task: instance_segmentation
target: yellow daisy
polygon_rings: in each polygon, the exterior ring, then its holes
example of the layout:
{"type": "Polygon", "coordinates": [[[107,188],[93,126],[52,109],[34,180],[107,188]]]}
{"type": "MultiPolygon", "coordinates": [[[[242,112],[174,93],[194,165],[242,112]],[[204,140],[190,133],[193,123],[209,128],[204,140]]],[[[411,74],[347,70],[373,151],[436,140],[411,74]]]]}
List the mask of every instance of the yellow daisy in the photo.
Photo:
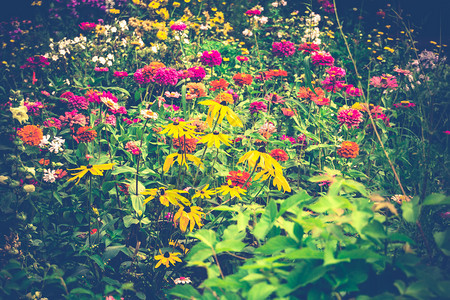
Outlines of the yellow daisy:
{"type": "Polygon", "coordinates": [[[181,150],[177,151],[179,152],[173,153],[167,156],[163,166],[163,171],[166,173],[175,162],[178,162],[179,165],[185,165],[188,170],[188,166],[187,162],[189,161],[193,162],[195,166],[201,166],[202,164],[200,158],[190,154],[184,153],[183,154],[181,150]]]}
{"type": "Polygon", "coordinates": [[[158,260],[158,262],[155,267],[156,268],[157,268],[162,264],[166,266],[167,269],[170,265],[170,264],[175,265],[176,262],[181,262],[181,259],[177,256],[182,254],[178,252],[172,253],[174,252],[167,252],[167,251],[163,254],[160,248],[159,251],[160,254],[155,256],[154,259],[157,260],[158,260]]]}
{"type": "Polygon", "coordinates": [[[212,194],[213,195],[215,194],[214,190],[208,190],[209,186],[209,184],[206,184],[204,188],[200,190],[196,191],[196,193],[192,196],[193,200],[194,198],[198,198],[205,199],[205,198],[210,199],[212,194]]]}
{"type": "Polygon", "coordinates": [[[92,175],[103,176],[103,171],[107,170],[111,170],[115,163],[109,163],[111,164],[90,165],[86,166],[82,166],[78,168],[72,169],[68,169],[66,170],[73,171],[81,171],[73,174],[71,175],[75,177],[73,177],[68,180],[68,182],[74,180],[78,178],[76,184],[78,184],[81,178],[87,174],[87,173],[91,173],[92,175]]]}
{"type": "Polygon", "coordinates": [[[178,219],[181,231],[184,232],[187,230],[187,226],[190,225],[190,232],[191,230],[191,233],[197,223],[198,228],[202,228],[201,216],[204,215],[201,208],[197,206],[180,206],[180,208],[176,214],[175,213],[174,220],[172,221],[176,222],[178,219]]]}
{"type": "Polygon", "coordinates": [[[233,186],[231,180],[228,180],[228,184],[227,185],[223,185],[220,187],[215,189],[215,193],[217,194],[220,193],[223,195],[225,195],[230,194],[231,198],[236,197],[242,200],[242,199],[241,195],[245,195],[246,194],[246,190],[238,186],[233,186]]]}
{"type": "Polygon", "coordinates": [[[166,134],[170,136],[173,136],[174,139],[185,136],[187,139],[191,139],[196,137],[196,132],[193,130],[197,127],[192,125],[191,124],[190,126],[188,122],[176,121],[175,121],[171,124],[169,124],[161,127],[165,128],[158,134],[166,134]]]}
{"type": "Polygon", "coordinates": [[[166,206],[169,206],[169,202],[170,203],[176,206],[176,205],[180,205],[178,201],[179,201],[185,205],[189,205],[190,201],[186,198],[183,196],[179,194],[182,193],[187,193],[186,191],[173,189],[174,190],[167,190],[166,188],[162,187],[160,188],[156,189],[147,189],[145,190],[140,194],[145,195],[149,195],[149,197],[144,200],[144,205],[150,201],[154,199],[159,199],[160,203],[166,206]]]}
{"type": "Polygon", "coordinates": [[[209,106],[207,122],[211,128],[213,121],[217,115],[217,124],[221,124],[224,118],[226,117],[231,126],[238,127],[243,127],[243,124],[236,113],[229,107],[216,102],[212,100],[208,100],[200,102],[198,104],[209,106]]]}
{"type": "Polygon", "coordinates": [[[199,141],[196,143],[206,143],[208,148],[213,146],[214,144],[216,148],[220,148],[220,146],[221,142],[228,146],[231,146],[229,136],[216,131],[213,132],[201,137],[199,141]]]}

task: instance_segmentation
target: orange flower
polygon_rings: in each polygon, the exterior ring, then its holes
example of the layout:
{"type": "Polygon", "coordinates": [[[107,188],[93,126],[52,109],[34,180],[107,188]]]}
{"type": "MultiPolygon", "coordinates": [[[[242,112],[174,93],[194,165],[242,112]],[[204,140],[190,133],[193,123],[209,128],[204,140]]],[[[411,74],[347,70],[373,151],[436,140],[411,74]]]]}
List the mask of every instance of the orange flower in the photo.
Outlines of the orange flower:
{"type": "Polygon", "coordinates": [[[300,98],[308,99],[312,100],[314,98],[324,98],[325,94],[323,90],[319,87],[318,87],[314,89],[315,93],[308,87],[309,88],[304,87],[300,87],[299,91],[297,95],[300,98]]]}
{"type": "Polygon", "coordinates": [[[175,138],[172,140],[174,149],[179,149],[180,147],[182,151],[186,153],[191,153],[195,151],[196,149],[198,139],[194,138],[190,139],[186,139],[185,136],[181,136],[183,137],[175,138]]]}
{"type": "Polygon", "coordinates": [[[31,146],[38,146],[43,137],[43,133],[41,129],[38,127],[34,125],[27,125],[17,131],[17,134],[24,143],[31,146]]]}
{"type": "Polygon", "coordinates": [[[355,158],[358,156],[359,152],[359,146],[354,142],[348,141],[344,141],[341,145],[341,146],[337,151],[338,155],[345,158],[355,158]]]}
{"type": "Polygon", "coordinates": [[[77,135],[74,137],[75,139],[78,143],[83,142],[88,143],[94,140],[97,136],[97,132],[89,126],[85,126],[80,128],[77,130],[77,135]]]}
{"type": "Polygon", "coordinates": [[[234,102],[233,96],[231,94],[224,92],[221,93],[215,97],[214,101],[218,102],[216,103],[221,103],[223,105],[229,104],[233,104],[234,102]]]}
{"type": "Polygon", "coordinates": [[[203,83],[189,82],[186,86],[187,90],[190,94],[195,95],[198,97],[203,97],[207,96],[206,92],[206,88],[204,84],[203,83]]]}
{"type": "Polygon", "coordinates": [[[50,161],[51,160],[45,159],[45,161],[43,157],[42,159],[39,160],[39,164],[46,166],[49,165],[50,161]]]}
{"type": "Polygon", "coordinates": [[[252,75],[243,73],[238,73],[233,76],[233,80],[234,80],[236,85],[241,86],[241,87],[245,85],[249,85],[252,83],[253,79],[252,75]]]}
{"type": "Polygon", "coordinates": [[[211,81],[210,84],[212,87],[208,90],[213,91],[214,91],[218,89],[221,89],[225,91],[229,85],[229,83],[225,80],[221,78],[222,79],[211,81]]]}

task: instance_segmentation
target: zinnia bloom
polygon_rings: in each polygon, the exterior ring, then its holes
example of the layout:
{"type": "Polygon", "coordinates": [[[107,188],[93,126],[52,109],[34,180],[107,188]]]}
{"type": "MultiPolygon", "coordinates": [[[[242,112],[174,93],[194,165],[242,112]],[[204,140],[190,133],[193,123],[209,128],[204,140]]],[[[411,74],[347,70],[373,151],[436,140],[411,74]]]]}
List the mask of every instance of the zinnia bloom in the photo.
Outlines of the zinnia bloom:
{"type": "Polygon", "coordinates": [[[313,52],[318,51],[320,50],[319,45],[315,44],[311,42],[305,42],[307,43],[300,44],[298,50],[303,52],[304,53],[309,53],[313,52]]]}
{"type": "Polygon", "coordinates": [[[200,81],[205,78],[206,74],[206,72],[204,68],[200,66],[196,66],[188,69],[188,76],[191,80],[200,81]]]}
{"type": "Polygon", "coordinates": [[[76,136],[74,137],[75,139],[78,143],[82,142],[87,143],[92,142],[97,136],[97,132],[89,126],[83,126],[77,130],[76,136]]]}
{"type": "Polygon", "coordinates": [[[280,96],[276,93],[270,93],[263,98],[267,101],[269,101],[274,104],[281,104],[285,103],[285,100],[280,96]]]}
{"type": "Polygon", "coordinates": [[[68,180],[68,182],[78,179],[76,183],[77,184],[79,183],[80,179],[88,173],[92,175],[101,176],[103,176],[103,171],[107,170],[111,170],[112,168],[115,164],[111,163],[109,164],[93,165],[83,166],[73,169],[68,169],[68,171],[80,171],[74,174],[71,174],[73,177],[68,180]]]}
{"type": "Polygon", "coordinates": [[[203,65],[206,65],[212,67],[221,64],[222,60],[221,54],[216,50],[211,50],[213,51],[204,51],[200,59],[203,65]]]}
{"type": "Polygon", "coordinates": [[[240,170],[236,171],[230,171],[228,176],[226,178],[227,182],[231,181],[231,185],[240,187],[246,190],[250,187],[252,180],[250,177],[250,173],[243,171],[240,170]]]}
{"type": "Polygon", "coordinates": [[[198,98],[201,97],[205,97],[207,96],[206,92],[206,88],[204,84],[202,83],[193,82],[189,82],[186,86],[187,91],[192,95],[193,95],[198,98]]]}
{"type": "Polygon", "coordinates": [[[215,91],[219,89],[221,89],[225,91],[228,88],[229,84],[226,80],[221,78],[222,79],[212,81],[209,83],[212,87],[208,90],[213,91],[215,91]]]}
{"type": "Polygon", "coordinates": [[[296,110],[295,109],[287,108],[281,108],[283,115],[288,116],[286,117],[291,117],[295,115],[296,114],[296,110]]]}
{"type": "Polygon", "coordinates": [[[200,229],[202,227],[201,216],[204,215],[201,208],[197,206],[180,206],[180,208],[176,214],[175,215],[173,220],[175,223],[178,219],[179,220],[180,226],[180,228],[183,233],[187,230],[187,226],[189,225],[189,230],[192,232],[196,224],[200,229]]]}
{"type": "Polygon", "coordinates": [[[271,156],[278,161],[287,161],[289,158],[288,154],[282,149],[274,149],[270,152],[270,156],[271,156]]]}
{"type": "Polygon", "coordinates": [[[121,78],[129,76],[127,75],[129,74],[125,71],[115,71],[113,75],[115,77],[121,78]]]}
{"type": "Polygon", "coordinates": [[[42,130],[38,127],[34,125],[27,125],[22,128],[18,130],[17,129],[17,134],[22,141],[27,145],[34,146],[38,146],[43,138],[43,134],[42,130]]]}
{"type": "Polygon", "coordinates": [[[341,125],[344,124],[349,128],[352,128],[360,126],[359,125],[363,120],[363,116],[361,112],[355,109],[349,108],[345,108],[339,110],[337,117],[341,125]]]}
{"type": "Polygon", "coordinates": [[[332,66],[334,63],[334,59],[331,55],[330,53],[323,51],[316,51],[318,52],[313,52],[311,58],[312,62],[315,66],[317,64],[321,65],[332,66]]]}
{"type": "Polygon", "coordinates": [[[171,68],[161,68],[157,69],[155,74],[152,79],[155,82],[161,85],[166,85],[164,86],[170,85],[175,86],[178,82],[178,73],[175,69],[171,68]]]}
{"type": "Polygon", "coordinates": [[[291,56],[295,53],[296,49],[294,43],[293,43],[289,41],[285,41],[283,42],[274,42],[272,45],[272,52],[275,56],[280,57],[286,57],[291,56]]]}
{"type": "Polygon", "coordinates": [[[399,103],[393,104],[394,107],[399,108],[405,108],[414,107],[416,106],[415,103],[413,103],[409,101],[402,101],[399,103]]]}
{"type": "Polygon", "coordinates": [[[252,75],[243,73],[238,73],[233,76],[233,79],[236,85],[243,87],[245,85],[249,85],[253,82],[253,78],[252,75]]]}
{"type": "Polygon", "coordinates": [[[337,149],[337,154],[342,157],[347,158],[355,158],[358,156],[359,152],[359,146],[354,142],[349,141],[345,141],[341,144],[340,148],[337,149]]]}
{"type": "Polygon", "coordinates": [[[251,114],[257,114],[261,112],[267,112],[267,105],[262,102],[261,102],[256,101],[251,103],[249,109],[251,114]]]}
{"type": "Polygon", "coordinates": [[[170,29],[174,31],[181,31],[185,30],[187,26],[186,25],[186,24],[182,22],[178,22],[171,25],[170,29]]]}
{"type": "Polygon", "coordinates": [[[181,259],[177,256],[182,254],[177,252],[176,253],[172,252],[167,252],[167,251],[163,254],[160,248],[159,251],[160,255],[157,255],[153,258],[158,261],[158,262],[155,267],[156,268],[157,268],[162,264],[167,268],[171,265],[169,264],[175,265],[176,262],[181,262],[181,259]]]}
{"type": "Polygon", "coordinates": [[[192,153],[196,150],[198,139],[194,138],[190,139],[188,139],[183,136],[184,137],[176,138],[175,138],[172,140],[173,146],[175,149],[180,149],[186,153],[192,153]]]}
{"type": "Polygon", "coordinates": [[[357,97],[358,97],[362,95],[362,90],[353,86],[354,85],[348,84],[345,92],[350,96],[357,97]]]}
{"type": "Polygon", "coordinates": [[[237,56],[236,59],[241,62],[245,62],[249,60],[249,58],[245,56],[237,56]]]}

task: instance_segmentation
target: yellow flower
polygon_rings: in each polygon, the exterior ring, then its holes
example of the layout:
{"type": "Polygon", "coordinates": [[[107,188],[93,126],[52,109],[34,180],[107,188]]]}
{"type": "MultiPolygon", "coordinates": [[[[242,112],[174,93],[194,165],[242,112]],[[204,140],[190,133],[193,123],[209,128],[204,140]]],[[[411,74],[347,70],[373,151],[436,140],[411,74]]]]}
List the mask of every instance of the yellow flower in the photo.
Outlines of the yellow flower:
{"type": "Polygon", "coordinates": [[[178,252],[172,253],[174,252],[167,252],[167,251],[163,254],[161,250],[160,248],[159,251],[160,255],[156,255],[154,258],[154,259],[159,261],[158,262],[155,267],[156,268],[157,268],[162,264],[166,266],[167,269],[170,265],[170,264],[175,265],[176,262],[181,262],[181,259],[177,256],[182,254],[178,252]]]}
{"type": "MultiPolygon", "coordinates": [[[[190,3],[192,1],[190,0],[184,0],[185,3],[190,3]]],[[[200,2],[200,1],[199,0],[199,2],[200,2]]]]}
{"type": "Polygon", "coordinates": [[[28,121],[29,117],[27,113],[28,110],[26,106],[23,105],[23,101],[21,104],[21,106],[17,107],[10,107],[10,110],[12,114],[12,117],[17,120],[22,124],[24,121],[28,121]]]}
{"type": "Polygon", "coordinates": [[[172,6],[173,4],[173,7],[177,7],[175,8],[180,7],[181,4],[178,2],[173,2],[172,6]]]}
{"type": "Polygon", "coordinates": [[[216,148],[220,148],[220,144],[221,142],[228,146],[232,145],[230,143],[229,136],[218,132],[219,131],[215,131],[213,132],[201,137],[199,141],[196,143],[206,143],[208,148],[213,146],[214,144],[216,148]]]}
{"type": "Polygon", "coordinates": [[[189,249],[185,247],[185,245],[177,241],[171,240],[169,240],[169,245],[180,249],[183,253],[183,254],[187,254],[189,251],[189,249]]]}
{"type": "Polygon", "coordinates": [[[378,60],[382,61],[384,59],[380,56],[378,56],[377,59],[378,60]]]}
{"type": "Polygon", "coordinates": [[[186,191],[173,189],[174,190],[167,190],[166,188],[162,187],[161,188],[147,189],[142,192],[141,195],[149,195],[149,197],[144,200],[144,205],[150,201],[154,199],[159,199],[160,203],[164,205],[165,206],[169,206],[169,202],[170,203],[176,206],[181,204],[179,204],[178,200],[179,201],[185,205],[189,205],[190,201],[186,198],[183,196],[179,194],[182,193],[187,193],[186,191]]]}
{"type": "Polygon", "coordinates": [[[159,40],[166,40],[167,38],[167,33],[164,31],[159,30],[157,33],[157,35],[156,35],[159,40]]]}
{"type": "Polygon", "coordinates": [[[110,8],[109,13],[114,14],[120,14],[120,10],[116,9],[111,9],[110,8]]]}
{"type": "Polygon", "coordinates": [[[188,170],[188,166],[187,161],[190,161],[194,163],[194,165],[199,166],[203,165],[202,164],[201,159],[191,154],[183,153],[180,149],[178,152],[168,155],[164,163],[163,167],[163,171],[166,173],[175,162],[176,161],[180,165],[185,165],[188,170]]]}
{"type": "Polygon", "coordinates": [[[179,138],[184,136],[187,140],[188,139],[196,138],[196,132],[193,130],[197,127],[191,125],[190,126],[188,122],[179,121],[175,121],[171,124],[161,126],[165,129],[158,133],[161,134],[166,134],[173,137],[175,139],[179,138]]]}
{"type": "Polygon", "coordinates": [[[197,223],[198,228],[202,228],[201,216],[204,215],[201,208],[197,206],[180,206],[180,208],[174,217],[174,222],[179,221],[180,228],[183,233],[187,230],[187,226],[190,225],[190,232],[191,230],[191,233],[197,223]]]}
{"type": "Polygon", "coordinates": [[[140,3],[140,0],[132,0],[133,3],[137,5],[141,4],[140,3]]]}
{"type": "Polygon", "coordinates": [[[224,57],[223,56],[223,61],[227,62],[228,61],[231,59],[224,57]]]}
{"type": "Polygon", "coordinates": [[[156,2],[157,1],[153,1],[148,4],[148,8],[153,9],[158,9],[160,7],[160,3],[156,2]]]}
{"type": "Polygon", "coordinates": [[[286,179],[281,172],[279,172],[275,170],[264,170],[260,172],[258,172],[255,176],[255,180],[259,180],[259,178],[262,178],[262,181],[266,180],[270,177],[273,177],[273,185],[276,186],[279,191],[283,190],[289,192],[291,191],[289,184],[286,179]]]}
{"type": "Polygon", "coordinates": [[[161,9],[157,11],[156,11],[158,15],[164,19],[165,20],[169,19],[169,13],[167,9],[165,8],[163,8],[161,9]]]}
{"type": "Polygon", "coordinates": [[[231,198],[236,197],[242,200],[242,199],[241,195],[245,195],[246,194],[246,190],[238,186],[233,186],[231,180],[228,180],[228,184],[227,185],[223,185],[220,187],[215,189],[215,194],[222,193],[220,194],[225,195],[230,194],[231,198]]]}
{"type": "Polygon", "coordinates": [[[86,166],[82,166],[78,168],[72,169],[67,169],[70,171],[80,171],[71,175],[75,177],[73,177],[68,180],[68,182],[72,181],[78,178],[77,182],[75,183],[78,184],[80,180],[80,179],[88,173],[98,176],[103,176],[103,171],[107,170],[111,170],[115,163],[108,163],[110,164],[90,165],[86,166]]]}
{"type": "Polygon", "coordinates": [[[434,41],[430,41],[430,43],[435,45],[438,44],[434,41]]]}
{"type": "Polygon", "coordinates": [[[226,117],[231,126],[238,127],[243,127],[243,123],[239,118],[237,114],[232,111],[232,109],[225,105],[221,105],[221,104],[211,100],[207,100],[205,101],[199,102],[199,104],[209,106],[208,116],[206,120],[210,127],[212,127],[212,123],[216,115],[218,119],[216,124],[221,124],[224,117],[226,117]]]}
{"type": "Polygon", "coordinates": [[[212,194],[213,195],[215,194],[214,190],[208,190],[209,186],[209,184],[206,184],[204,188],[196,192],[192,197],[192,199],[197,198],[206,199],[204,198],[210,199],[212,194]]]}

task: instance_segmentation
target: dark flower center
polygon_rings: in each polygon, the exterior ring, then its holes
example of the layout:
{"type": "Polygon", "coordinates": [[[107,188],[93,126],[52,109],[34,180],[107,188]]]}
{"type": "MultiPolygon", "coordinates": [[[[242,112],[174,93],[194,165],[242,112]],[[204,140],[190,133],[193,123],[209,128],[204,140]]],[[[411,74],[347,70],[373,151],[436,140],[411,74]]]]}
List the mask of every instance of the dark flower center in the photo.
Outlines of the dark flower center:
{"type": "Polygon", "coordinates": [[[221,103],[220,101],[220,105],[225,106],[227,105],[227,102],[226,101],[222,101],[221,103]]]}
{"type": "Polygon", "coordinates": [[[93,167],[90,163],[88,166],[87,164],[87,169],[91,169],[93,167]]]}
{"type": "Polygon", "coordinates": [[[215,135],[219,135],[219,132],[218,131],[214,131],[213,134],[215,135]]]}
{"type": "Polygon", "coordinates": [[[159,191],[160,195],[165,195],[165,189],[164,188],[160,188],[159,191]]]}
{"type": "Polygon", "coordinates": [[[166,251],[164,254],[165,259],[166,258],[169,258],[170,257],[170,253],[166,251]]]}
{"type": "Polygon", "coordinates": [[[186,206],[185,205],[184,210],[186,213],[190,213],[191,211],[191,210],[190,206],[186,206]]]}
{"type": "Polygon", "coordinates": [[[174,125],[176,126],[180,124],[179,123],[178,121],[174,121],[173,124],[174,125]]]}

